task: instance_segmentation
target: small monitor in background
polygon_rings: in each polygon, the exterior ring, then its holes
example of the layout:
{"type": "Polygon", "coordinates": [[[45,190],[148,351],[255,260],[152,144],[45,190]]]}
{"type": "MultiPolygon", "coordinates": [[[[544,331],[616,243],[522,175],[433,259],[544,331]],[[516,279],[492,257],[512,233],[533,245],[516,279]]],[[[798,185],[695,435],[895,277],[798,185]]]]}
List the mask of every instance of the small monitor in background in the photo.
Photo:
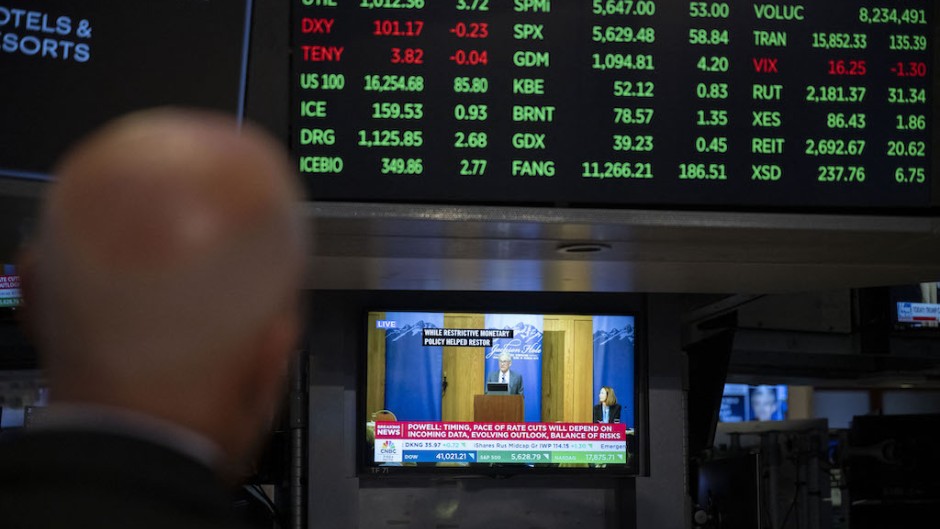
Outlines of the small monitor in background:
{"type": "Polygon", "coordinates": [[[726,384],[722,398],[719,416],[719,422],[766,421],[783,420],[787,418],[788,390],[787,385],[764,385],[726,384]]]}
{"type": "Polygon", "coordinates": [[[489,382],[487,385],[487,393],[493,395],[509,395],[509,383],[489,382]]]}
{"type": "Polygon", "coordinates": [[[20,428],[24,426],[25,422],[25,408],[4,407],[0,409],[0,429],[20,428]]]}
{"type": "Polygon", "coordinates": [[[894,318],[894,328],[899,330],[912,329],[940,329],[940,303],[938,303],[938,282],[926,282],[904,286],[892,287],[889,292],[892,305],[892,314],[894,318]]]}
{"type": "Polygon", "coordinates": [[[15,308],[21,305],[22,301],[22,296],[20,286],[20,279],[15,270],[14,265],[4,264],[0,270],[0,310],[7,308],[15,308]]]}
{"type": "Polygon", "coordinates": [[[17,381],[0,385],[0,403],[4,404],[0,409],[0,429],[10,429],[36,426],[40,420],[36,417],[44,413],[44,408],[48,405],[49,389],[36,380],[31,381],[17,381]]]}

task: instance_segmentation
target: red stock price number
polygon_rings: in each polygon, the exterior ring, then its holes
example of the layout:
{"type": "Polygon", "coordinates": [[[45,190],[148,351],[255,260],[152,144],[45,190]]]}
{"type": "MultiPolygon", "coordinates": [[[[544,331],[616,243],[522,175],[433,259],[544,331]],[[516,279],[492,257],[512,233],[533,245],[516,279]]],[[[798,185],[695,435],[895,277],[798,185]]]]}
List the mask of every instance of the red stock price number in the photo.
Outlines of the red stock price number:
{"type": "Polygon", "coordinates": [[[424,51],[420,48],[396,48],[391,48],[391,56],[390,60],[392,64],[423,64],[424,56],[424,51]]]}
{"type": "Polygon", "coordinates": [[[424,25],[424,21],[420,20],[408,20],[404,21],[396,20],[375,20],[373,23],[373,36],[401,37],[417,37],[421,35],[424,25]]]}
{"type": "Polygon", "coordinates": [[[828,60],[828,75],[834,75],[861,76],[866,75],[867,71],[866,60],[841,60],[828,60]]]}
{"type": "Polygon", "coordinates": [[[488,62],[488,55],[486,50],[468,50],[458,49],[449,58],[449,60],[461,66],[471,66],[486,65],[488,62]]]}
{"type": "Polygon", "coordinates": [[[483,22],[477,23],[479,22],[457,22],[455,26],[449,29],[449,32],[459,38],[481,39],[489,37],[488,23],[483,22]]]}

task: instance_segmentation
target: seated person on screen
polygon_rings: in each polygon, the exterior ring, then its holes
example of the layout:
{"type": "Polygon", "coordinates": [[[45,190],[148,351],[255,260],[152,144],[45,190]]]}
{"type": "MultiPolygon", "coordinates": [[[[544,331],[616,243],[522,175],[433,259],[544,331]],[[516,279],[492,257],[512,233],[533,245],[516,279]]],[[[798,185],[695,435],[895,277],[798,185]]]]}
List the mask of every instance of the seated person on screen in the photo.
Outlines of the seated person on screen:
{"type": "Polygon", "coordinates": [[[523,395],[523,379],[521,374],[510,370],[512,362],[511,354],[503,352],[498,356],[499,366],[499,371],[491,372],[487,378],[487,383],[508,383],[508,394],[513,395],[523,395]]]}
{"type": "Polygon", "coordinates": [[[36,237],[22,259],[24,319],[36,342],[50,387],[50,403],[41,426],[0,443],[0,528],[203,529],[239,527],[229,486],[245,474],[266,433],[271,431],[301,326],[300,294],[306,238],[303,219],[296,207],[302,197],[287,154],[277,141],[256,127],[238,124],[230,117],[199,111],[160,109],[133,114],[111,123],[79,144],[58,166],[42,210],[36,237]]]}
{"type": "Polygon", "coordinates": [[[767,421],[774,420],[773,417],[777,410],[778,404],[776,389],[774,386],[766,385],[760,385],[753,389],[750,396],[754,419],[761,421],[767,421]]]}
{"type": "Polygon", "coordinates": [[[599,403],[594,405],[593,414],[593,422],[598,423],[619,423],[621,414],[622,407],[618,402],[613,388],[609,386],[603,386],[600,390],[598,396],[599,403]]]}

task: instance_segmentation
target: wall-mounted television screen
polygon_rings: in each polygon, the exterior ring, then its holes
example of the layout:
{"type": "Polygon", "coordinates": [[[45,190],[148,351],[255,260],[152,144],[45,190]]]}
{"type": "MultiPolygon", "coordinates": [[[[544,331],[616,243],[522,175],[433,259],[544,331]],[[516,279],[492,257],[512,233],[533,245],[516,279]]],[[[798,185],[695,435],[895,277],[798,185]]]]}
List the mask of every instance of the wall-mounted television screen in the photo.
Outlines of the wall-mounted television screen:
{"type": "Polygon", "coordinates": [[[388,474],[442,472],[491,474],[526,472],[595,472],[628,475],[636,474],[638,453],[634,440],[643,426],[638,420],[637,328],[635,315],[459,312],[369,311],[367,345],[360,467],[363,474],[388,474]]]}
{"type": "Polygon", "coordinates": [[[788,393],[788,387],[784,385],[765,385],[725,384],[719,414],[719,421],[726,422],[761,421],[783,420],[787,419],[788,393]]]}

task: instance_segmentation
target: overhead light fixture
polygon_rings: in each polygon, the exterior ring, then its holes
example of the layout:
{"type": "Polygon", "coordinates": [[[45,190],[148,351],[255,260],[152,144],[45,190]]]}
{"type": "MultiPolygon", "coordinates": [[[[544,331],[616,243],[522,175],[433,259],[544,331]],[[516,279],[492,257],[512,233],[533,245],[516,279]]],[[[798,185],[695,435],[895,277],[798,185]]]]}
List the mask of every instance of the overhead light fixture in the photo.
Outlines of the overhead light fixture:
{"type": "Polygon", "coordinates": [[[559,253],[568,254],[584,254],[601,253],[610,250],[611,246],[603,243],[574,243],[572,244],[565,244],[559,245],[556,249],[559,253]]]}

